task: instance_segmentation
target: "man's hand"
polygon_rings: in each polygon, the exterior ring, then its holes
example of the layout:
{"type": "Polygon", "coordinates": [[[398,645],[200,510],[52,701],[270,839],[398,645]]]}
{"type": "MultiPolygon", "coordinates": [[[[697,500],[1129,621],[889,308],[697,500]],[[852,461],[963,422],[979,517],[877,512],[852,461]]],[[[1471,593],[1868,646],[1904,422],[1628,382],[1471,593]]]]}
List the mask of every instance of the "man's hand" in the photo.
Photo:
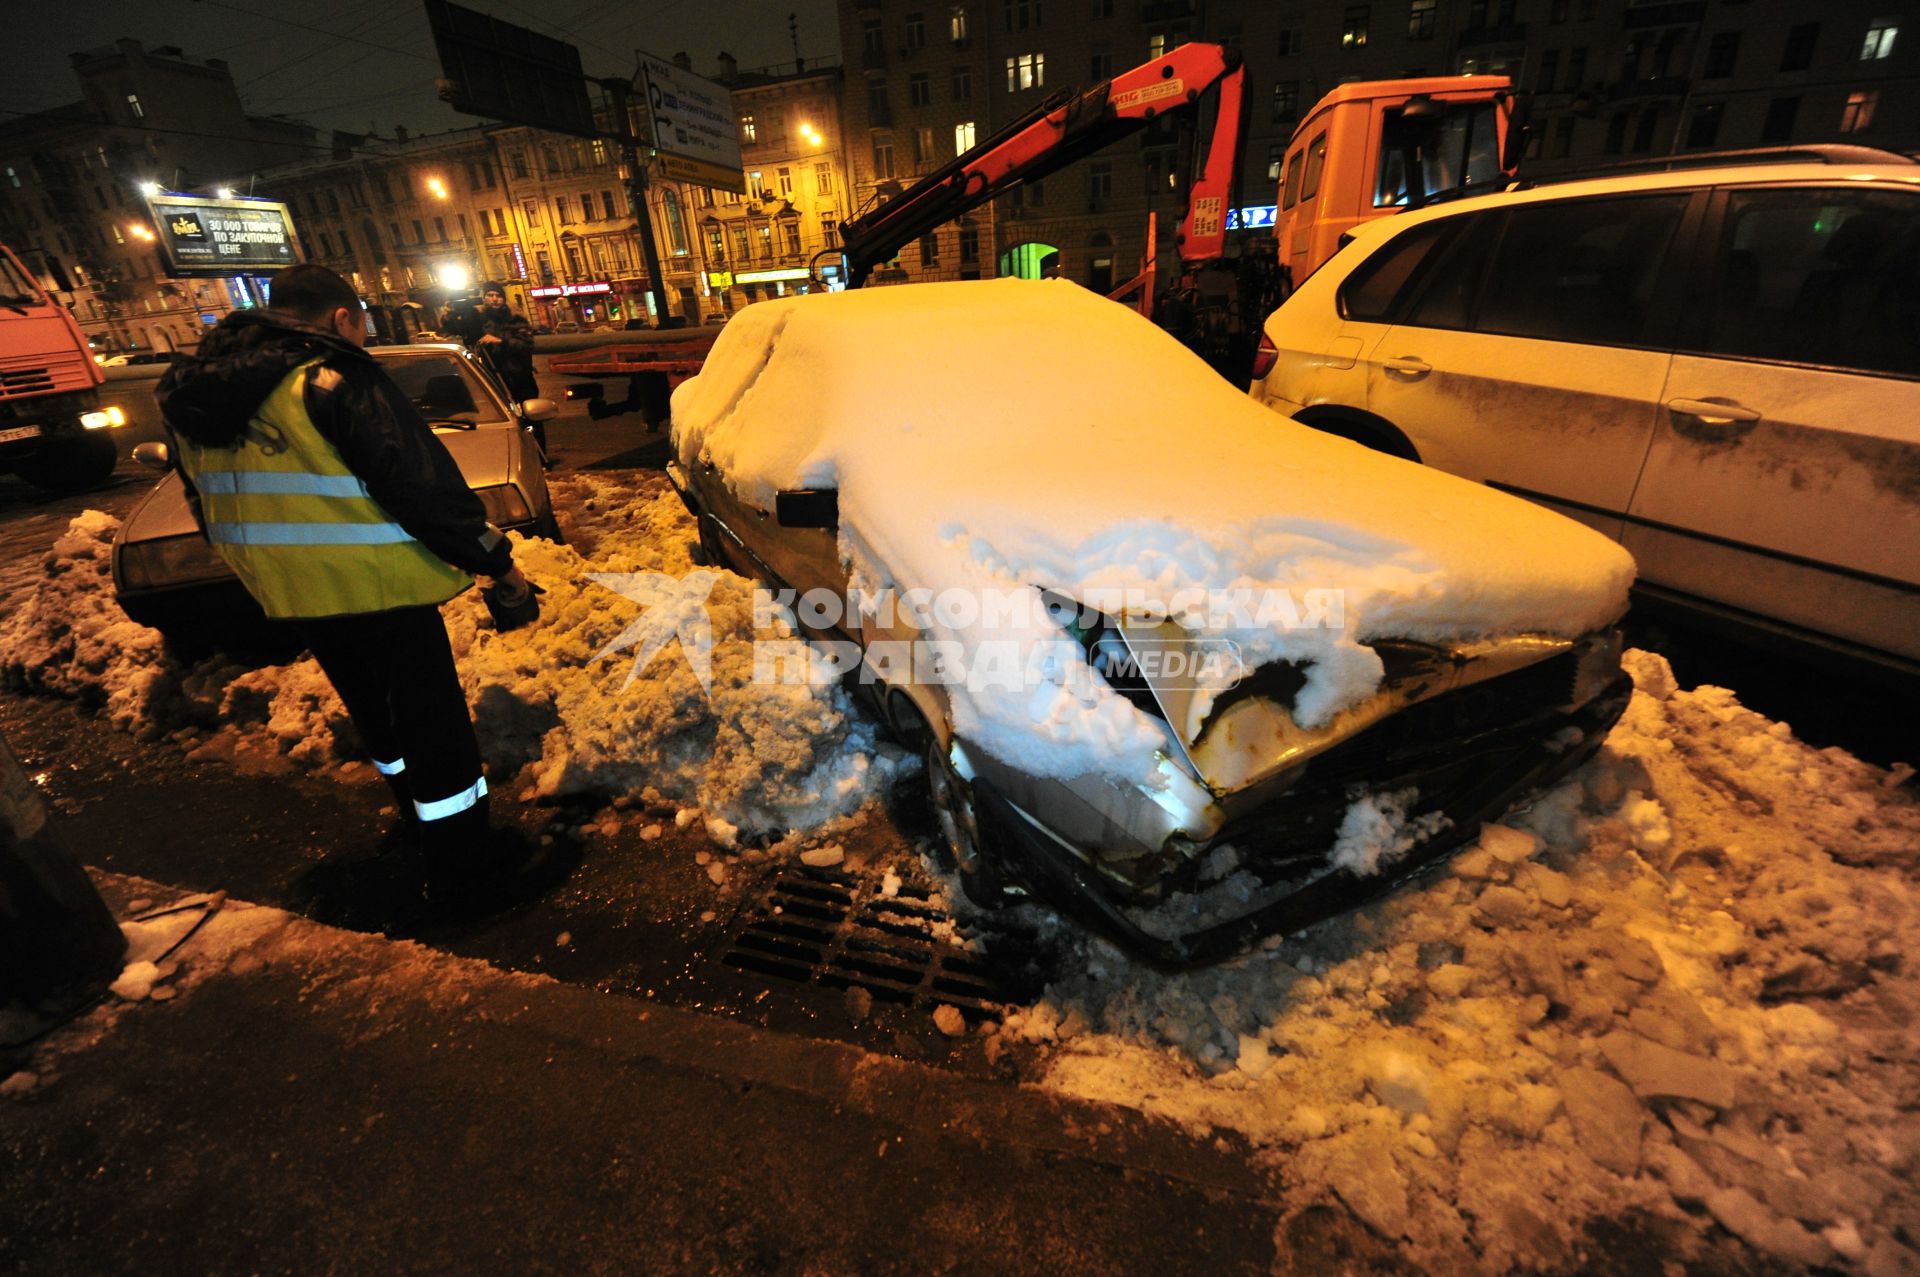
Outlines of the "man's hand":
{"type": "Polygon", "coordinates": [[[484,588],[495,590],[503,603],[517,603],[528,593],[529,584],[521,571],[516,565],[497,578],[481,578],[485,584],[484,588]]]}
{"type": "Polygon", "coordinates": [[[478,344],[482,345],[499,344],[504,340],[497,335],[489,333],[480,338],[478,344]]]}

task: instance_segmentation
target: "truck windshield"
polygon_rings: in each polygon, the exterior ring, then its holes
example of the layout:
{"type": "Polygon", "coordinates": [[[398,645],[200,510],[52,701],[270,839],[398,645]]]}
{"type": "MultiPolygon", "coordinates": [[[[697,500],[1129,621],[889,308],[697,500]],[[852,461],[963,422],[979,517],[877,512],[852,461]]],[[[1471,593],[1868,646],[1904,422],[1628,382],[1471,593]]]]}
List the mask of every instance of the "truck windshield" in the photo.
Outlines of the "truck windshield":
{"type": "Polygon", "coordinates": [[[19,307],[43,304],[45,300],[37,287],[9,252],[0,251],[0,306],[19,307]]]}
{"type": "Polygon", "coordinates": [[[1490,187],[1502,179],[1495,103],[1444,105],[1443,114],[1408,117],[1403,108],[1384,111],[1374,208],[1415,208],[1490,187]],[[1409,175],[1418,172],[1418,182],[1409,183],[1409,175]]]}

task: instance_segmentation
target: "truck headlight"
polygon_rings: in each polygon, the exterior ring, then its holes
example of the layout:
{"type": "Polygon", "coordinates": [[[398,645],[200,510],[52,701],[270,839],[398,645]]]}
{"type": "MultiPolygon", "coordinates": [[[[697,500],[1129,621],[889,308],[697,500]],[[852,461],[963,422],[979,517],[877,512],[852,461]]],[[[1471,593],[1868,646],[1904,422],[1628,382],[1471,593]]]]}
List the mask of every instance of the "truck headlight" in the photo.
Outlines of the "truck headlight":
{"type": "Polygon", "coordinates": [[[127,423],[123,409],[117,405],[110,405],[105,408],[86,412],[80,415],[80,421],[84,428],[91,430],[120,427],[127,423]]]}

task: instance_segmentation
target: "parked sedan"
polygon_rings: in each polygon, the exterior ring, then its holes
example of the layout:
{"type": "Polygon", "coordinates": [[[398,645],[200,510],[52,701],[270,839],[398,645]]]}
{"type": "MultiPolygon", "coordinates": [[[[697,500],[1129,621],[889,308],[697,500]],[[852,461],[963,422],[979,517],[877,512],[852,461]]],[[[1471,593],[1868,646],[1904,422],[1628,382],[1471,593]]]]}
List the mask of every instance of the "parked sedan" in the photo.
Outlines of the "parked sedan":
{"type": "MultiPolygon", "coordinates": [[[[559,539],[537,447],[525,423],[552,418],[558,410],[550,400],[536,399],[516,404],[494,376],[458,344],[375,347],[368,350],[432,424],[486,508],[489,520],[503,529],[559,539]]],[[[170,471],[128,516],[115,539],[111,566],[117,599],[130,618],[192,646],[261,636],[273,628],[195,523],[179,474],[170,471]]],[[[164,445],[142,445],[141,459],[164,465],[164,445]]]]}
{"type": "Polygon", "coordinates": [[[720,333],[701,373],[675,392],[672,480],[698,524],[702,554],[789,594],[793,622],[837,659],[897,739],[920,752],[945,852],[978,902],[1041,893],[1159,961],[1193,963],[1337,912],[1447,854],[1522,795],[1575,767],[1595,749],[1628,697],[1614,630],[1632,575],[1631,559],[1603,536],[1526,502],[1273,418],[1153,324],[1070,283],[997,280],[792,297],[745,308],[720,333]]]}

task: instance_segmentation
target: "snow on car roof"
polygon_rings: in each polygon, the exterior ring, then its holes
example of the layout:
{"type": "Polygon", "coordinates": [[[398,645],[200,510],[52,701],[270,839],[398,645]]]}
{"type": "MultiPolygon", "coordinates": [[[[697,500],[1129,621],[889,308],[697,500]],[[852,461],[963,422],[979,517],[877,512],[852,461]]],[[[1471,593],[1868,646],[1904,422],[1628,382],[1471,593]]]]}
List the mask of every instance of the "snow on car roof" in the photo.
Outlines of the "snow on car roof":
{"type": "MultiPolygon", "coordinates": [[[[1613,622],[1624,610],[1634,565],[1625,551],[1590,529],[1523,501],[1301,426],[1255,403],[1147,319],[1067,281],[996,280],[871,289],[762,302],[740,312],[721,333],[700,374],[677,389],[672,406],[680,461],[711,460],[739,496],[767,510],[780,489],[838,489],[841,555],[864,585],[969,589],[1048,588],[1077,597],[1102,588],[1147,589],[1169,599],[1176,590],[1342,591],[1342,628],[1217,628],[1255,665],[1285,658],[1311,664],[1295,714],[1313,726],[1374,691],[1383,673],[1371,639],[1465,641],[1524,633],[1574,637],[1613,622]]],[[[1074,710],[1046,693],[969,692],[955,698],[955,724],[991,738],[996,752],[1047,775],[1103,770],[1102,757],[1163,745],[1161,733],[1121,698],[1074,710]]],[[[963,627],[938,634],[970,644],[989,636],[963,627]]]]}

